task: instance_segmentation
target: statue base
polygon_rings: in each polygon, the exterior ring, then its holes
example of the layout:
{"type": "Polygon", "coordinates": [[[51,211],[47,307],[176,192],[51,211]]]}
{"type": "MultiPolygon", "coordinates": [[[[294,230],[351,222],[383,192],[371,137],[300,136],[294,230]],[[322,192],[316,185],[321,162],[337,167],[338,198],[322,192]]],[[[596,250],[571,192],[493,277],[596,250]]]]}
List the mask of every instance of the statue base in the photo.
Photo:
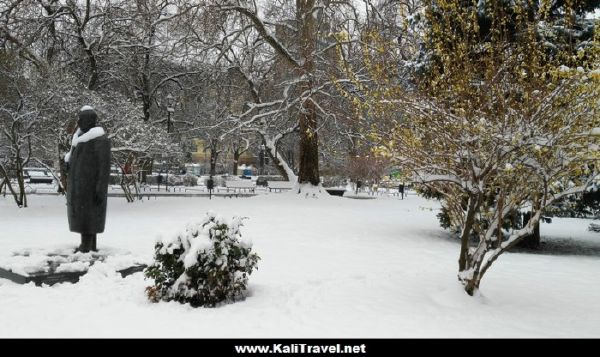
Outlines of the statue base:
{"type": "Polygon", "coordinates": [[[39,287],[43,284],[50,285],[66,282],[76,283],[95,264],[106,264],[123,277],[142,271],[148,266],[143,261],[132,256],[129,252],[110,249],[102,249],[97,252],[82,253],[76,252],[76,248],[71,247],[67,248],[43,249],[27,249],[13,253],[10,257],[0,257],[0,278],[4,278],[19,284],[26,284],[32,282],[39,287]]]}

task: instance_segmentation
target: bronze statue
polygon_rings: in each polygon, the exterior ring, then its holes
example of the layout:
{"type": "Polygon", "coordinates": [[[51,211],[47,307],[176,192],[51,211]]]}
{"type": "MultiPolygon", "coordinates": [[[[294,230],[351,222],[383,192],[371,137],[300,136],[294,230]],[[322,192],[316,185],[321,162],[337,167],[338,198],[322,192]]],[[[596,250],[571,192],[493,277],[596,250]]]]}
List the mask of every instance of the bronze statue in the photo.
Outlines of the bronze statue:
{"type": "Polygon", "coordinates": [[[110,141],[101,127],[96,126],[97,115],[92,107],[84,106],[79,113],[78,128],[73,138],[71,150],[64,159],[67,163],[68,173],[67,198],[68,218],[70,231],[81,233],[81,244],[77,250],[81,252],[97,251],[96,242],[96,234],[104,232],[105,227],[108,185],[109,181],[111,156],[110,151],[110,141]]]}

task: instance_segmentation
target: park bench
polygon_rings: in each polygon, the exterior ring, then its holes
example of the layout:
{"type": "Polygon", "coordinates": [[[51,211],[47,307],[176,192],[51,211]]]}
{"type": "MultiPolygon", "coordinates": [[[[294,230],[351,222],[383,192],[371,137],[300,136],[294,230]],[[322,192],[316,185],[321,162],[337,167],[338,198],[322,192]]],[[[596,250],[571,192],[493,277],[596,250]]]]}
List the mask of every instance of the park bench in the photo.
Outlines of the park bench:
{"type": "Polygon", "coordinates": [[[246,190],[254,193],[255,191],[255,187],[256,187],[255,183],[249,180],[234,180],[230,181],[226,181],[225,186],[228,193],[231,188],[235,193],[238,190],[243,191],[241,190],[246,190]]]}
{"type": "Polygon", "coordinates": [[[290,190],[294,187],[294,183],[289,181],[267,181],[267,189],[268,187],[270,193],[273,190],[278,190],[279,193],[283,190],[290,190]]]}
{"type": "Polygon", "coordinates": [[[345,189],[343,188],[325,188],[325,189],[330,195],[335,196],[343,196],[345,192],[345,189]]]}

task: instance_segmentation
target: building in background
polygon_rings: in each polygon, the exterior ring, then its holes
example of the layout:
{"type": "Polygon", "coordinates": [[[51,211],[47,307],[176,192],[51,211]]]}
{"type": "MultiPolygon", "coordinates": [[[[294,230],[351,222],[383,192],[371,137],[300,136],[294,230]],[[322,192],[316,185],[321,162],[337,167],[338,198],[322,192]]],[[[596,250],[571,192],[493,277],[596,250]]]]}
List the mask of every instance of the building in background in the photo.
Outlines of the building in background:
{"type": "MultiPolygon", "coordinates": [[[[193,145],[191,149],[191,165],[185,165],[189,169],[191,168],[193,172],[189,172],[198,175],[202,175],[210,172],[210,149],[206,147],[204,139],[192,139],[193,145]]],[[[237,174],[242,175],[244,174],[243,170],[247,170],[248,167],[257,168],[260,159],[249,150],[240,155],[237,163],[238,167],[237,174]],[[244,169],[239,169],[243,165],[244,169]]],[[[232,152],[230,150],[226,150],[219,155],[217,162],[217,173],[227,173],[232,174],[232,169],[234,157],[232,152]]],[[[252,169],[254,175],[258,174],[257,169],[252,169]]]]}

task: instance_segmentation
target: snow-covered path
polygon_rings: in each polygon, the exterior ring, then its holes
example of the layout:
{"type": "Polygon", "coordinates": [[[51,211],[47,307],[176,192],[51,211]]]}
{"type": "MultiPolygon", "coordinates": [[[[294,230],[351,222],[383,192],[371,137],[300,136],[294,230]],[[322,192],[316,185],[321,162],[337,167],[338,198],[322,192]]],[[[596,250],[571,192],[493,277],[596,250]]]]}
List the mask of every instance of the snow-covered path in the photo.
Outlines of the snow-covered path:
{"type": "MultiPolygon", "coordinates": [[[[0,337],[426,337],[600,337],[600,255],[505,254],[482,281],[482,296],[471,298],[463,292],[456,278],[458,243],[439,227],[435,216],[437,203],[412,196],[405,200],[382,198],[373,200],[289,198],[285,193],[238,199],[165,198],[128,204],[117,198],[110,198],[106,232],[98,237],[99,248],[121,248],[151,259],[155,239],[159,234],[170,235],[184,228],[187,222],[198,219],[209,209],[226,216],[236,214],[249,217],[242,233],[254,240],[254,249],[262,259],[250,280],[248,297],[243,301],[211,309],[195,309],[176,303],[148,303],[143,289],[151,283],[138,273],[123,279],[99,263],[78,284],[61,284],[50,287],[21,286],[0,278],[0,337]]],[[[77,245],[79,237],[68,231],[64,198],[48,196],[30,196],[30,208],[18,210],[8,198],[0,198],[0,255],[24,248],[77,245]]],[[[561,238],[582,237],[593,244],[594,236],[585,232],[585,222],[578,220],[556,220],[553,224],[543,226],[542,233],[561,238]]]]}

